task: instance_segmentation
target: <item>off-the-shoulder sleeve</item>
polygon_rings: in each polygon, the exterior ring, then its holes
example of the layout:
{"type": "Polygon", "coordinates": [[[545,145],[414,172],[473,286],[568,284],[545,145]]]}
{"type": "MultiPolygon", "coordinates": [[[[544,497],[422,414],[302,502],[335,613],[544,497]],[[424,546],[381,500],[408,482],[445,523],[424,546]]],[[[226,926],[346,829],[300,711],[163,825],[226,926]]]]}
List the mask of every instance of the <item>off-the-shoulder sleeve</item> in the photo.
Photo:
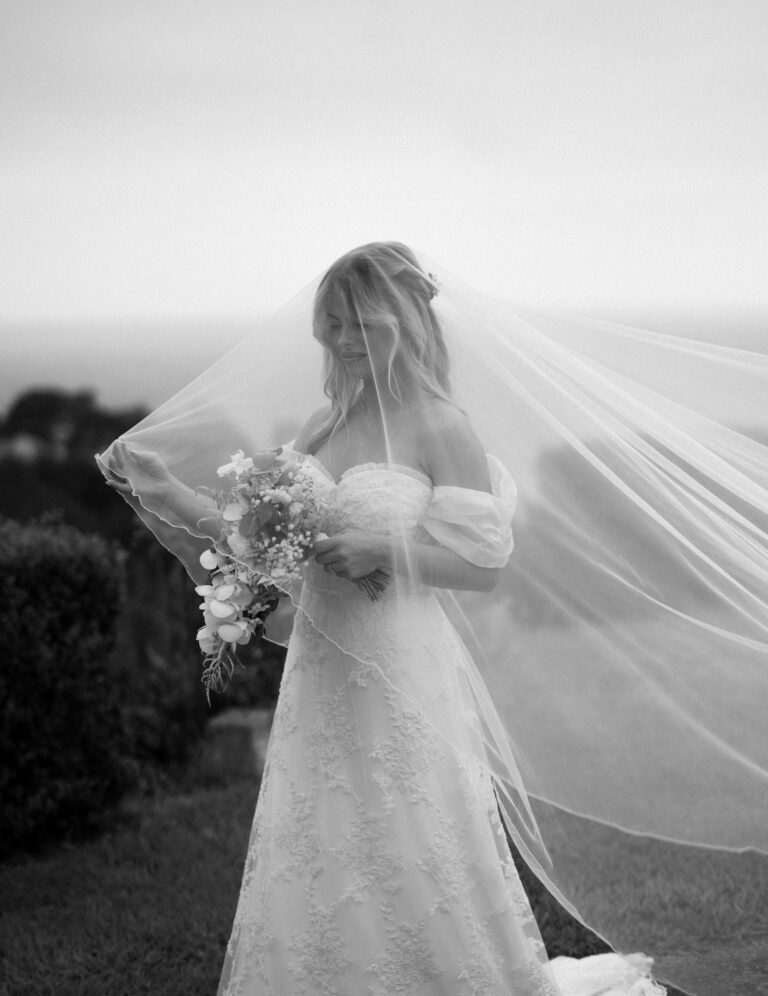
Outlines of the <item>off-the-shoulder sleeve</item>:
{"type": "Polygon", "coordinates": [[[514,546],[511,524],[517,499],[517,489],[513,479],[498,459],[489,455],[488,462],[493,494],[461,487],[440,485],[435,486],[433,498],[421,523],[424,529],[439,543],[477,566],[493,568],[503,567],[507,562],[514,546]]]}

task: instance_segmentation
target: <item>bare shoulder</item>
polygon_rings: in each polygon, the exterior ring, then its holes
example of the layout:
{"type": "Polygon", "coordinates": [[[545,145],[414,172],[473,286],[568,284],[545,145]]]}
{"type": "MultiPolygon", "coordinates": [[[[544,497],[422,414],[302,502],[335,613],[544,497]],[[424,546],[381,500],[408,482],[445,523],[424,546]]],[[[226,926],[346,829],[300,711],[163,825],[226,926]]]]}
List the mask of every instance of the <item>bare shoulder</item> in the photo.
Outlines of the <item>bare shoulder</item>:
{"type": "Polygon", "coordinates": [[[440,399],[431,399],[424,409],[424,416],[420,429],[420,446],[426,470],[435,485],[449,485],[490,492],[491,486],[486,453],[466,414],[454,405],[440,399]]]}
{"type": "Polygon", "coordinates": [[[327,421],[332,411],[332,407],[329,403],[316,410],[307,420],[302,427],[297,436],[294,443],[294,449],[300,453],[304,453],[308,452],[308,447],[313,438],[327,421]]]}

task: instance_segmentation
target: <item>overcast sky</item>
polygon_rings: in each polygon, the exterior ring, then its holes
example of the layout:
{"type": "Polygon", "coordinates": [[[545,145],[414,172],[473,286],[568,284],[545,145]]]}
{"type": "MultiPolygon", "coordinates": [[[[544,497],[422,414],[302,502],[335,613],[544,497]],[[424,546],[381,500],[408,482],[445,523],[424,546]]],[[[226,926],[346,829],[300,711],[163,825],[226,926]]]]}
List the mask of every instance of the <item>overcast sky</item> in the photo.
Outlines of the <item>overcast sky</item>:
{"type": "Polygon", "coordinates": [[[5,320],[242,317],[276,306],[350,246],[382,236],[411,242],[486,289],[513,298],[582,303],[759,307],[768,304],[766,261],[768,257],[768,2],[737,0],[525,0],[0,0],[1,235],[0,314],[5,320]]]}

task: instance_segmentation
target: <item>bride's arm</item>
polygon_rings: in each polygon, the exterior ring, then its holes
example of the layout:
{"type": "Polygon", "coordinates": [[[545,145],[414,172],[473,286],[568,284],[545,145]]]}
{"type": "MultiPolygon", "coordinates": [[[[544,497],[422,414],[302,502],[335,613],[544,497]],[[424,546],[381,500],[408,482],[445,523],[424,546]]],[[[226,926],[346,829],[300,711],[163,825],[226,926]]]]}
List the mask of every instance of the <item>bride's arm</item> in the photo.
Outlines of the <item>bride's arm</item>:
{"type": "MultiPolygon", "coordinates": [[[[424,455],[423,464],[435,487],[446,485],[483,492],[491,492],[491,484],[486,454],[465,415],[451,406],[441,406],[421,430],[420,450],[424,455]]],[[[389,545],[390,565],[401,575],[414,576],[422,583],[436,587],[461,590],[491,591],[497,585],[501,569],[477,566],[453,551],[443,546],[408,541],[403,538],[390,538],[389,545]]]]}
{"type": "Polygon", "coordinates": [[[423,584],[440,588],[489,592],[496,588],[501,569],[481,567],[471,563],[452,551],[442,546],[435,546],[388,537],[389,542],[383,546],[382,567],[388,567],[403,576],[416,578],[423,584]]]}
{"type": "Polygon", "coordinates": [[[196,492],[170,473],[161,458],[155,453],[130,447],[126,444],[118,442],[114,445],[108,464],[109,478],[107,483],[122,494],[133,507],[138,509],[142,505],[173,526],[177,523],[193,532],[218,540],[221,535],[222,519],[215,501],[196,492]]]}
{"type": "Polygon", "coordinates": [[[346,529],[327,539],[318,541],[315,546],[317,561],[339,577],[352,580],[364,577],[379,569],[393,571],[405,577],[415,578],[428,586],[461,590],[491,591],[496,585],[500,571],[495,568],[479,567],[443,546],[419,543],[391,535],[383,535],[355,529],[346,529]]]}

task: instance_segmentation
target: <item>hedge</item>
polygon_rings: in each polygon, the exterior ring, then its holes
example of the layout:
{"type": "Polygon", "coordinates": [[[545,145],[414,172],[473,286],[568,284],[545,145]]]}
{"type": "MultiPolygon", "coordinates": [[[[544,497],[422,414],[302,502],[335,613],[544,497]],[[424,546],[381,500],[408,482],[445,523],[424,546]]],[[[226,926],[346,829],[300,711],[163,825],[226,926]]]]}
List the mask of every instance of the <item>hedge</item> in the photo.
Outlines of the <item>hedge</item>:
{"type": "Polygon", "coordinates": [[[137,779],[137,766],[111,663],[125,587],[123,557],[118,548],[98,538],[53,521],[24,524],[0,518],[0,753],[4,759],[0,775],[0,848],[4,853],[20,845],[33,846],[47,839],[79,833],[99,823],[103,815],[137,779]]]}
{"type": "Polygon", "coordinates": [[[201,658],[195,636],[201,618],[194,586],[179,563],[137,522],[129,555],[109,540],[85,534],[51,516],[22,524],[0,516],[0,751],[5,761],[0,776],[0,854],[22,847],[31,849],[48,840],[79,835],[99,826],[129,787],[151,792],[163,779],[162,768],[186,763],[201,740],[210,714],[234,706],[272,705],[276,699],[285,651],[267,643],[242,648],[244,669],[237,669],[234,681],[223,695],[213,694],[210,709],[201,682],[201,658]]]}
{"type": "Polygon", "coordinates": [[[196,636],[201,618],[193,583],[179,562],[162,547],[145,527],[137,522],[132,547],[126,563],[127,595],[120,623],[115,661],[115,679],[122,690],[122,705],[134,744],[134,751],[140,761],[161,764],[184,763],[203,734],[209,711],[201,681],[202,667],[196,636]]]}

